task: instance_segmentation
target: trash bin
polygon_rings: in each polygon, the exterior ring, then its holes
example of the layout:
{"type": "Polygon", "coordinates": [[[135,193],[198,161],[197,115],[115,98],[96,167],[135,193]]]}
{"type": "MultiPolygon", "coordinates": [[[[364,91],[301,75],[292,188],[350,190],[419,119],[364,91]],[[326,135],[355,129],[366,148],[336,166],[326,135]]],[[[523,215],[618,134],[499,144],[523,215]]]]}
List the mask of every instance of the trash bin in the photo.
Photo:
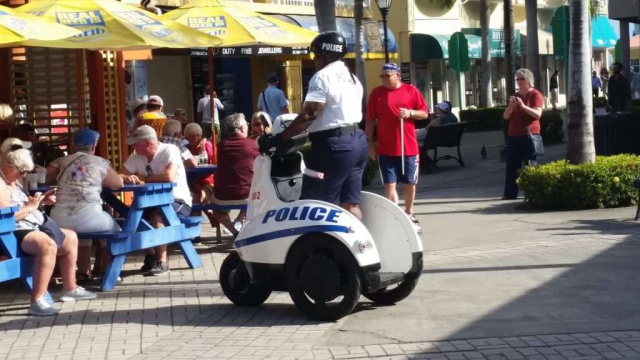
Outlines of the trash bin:
{"type": "Polygon", "coordinates": [[[605,156],[626,153],[640,155],[640,114],[636,113],[617,113],[598,116],[594,116],[594,135],[596,154],[605,156]]]}

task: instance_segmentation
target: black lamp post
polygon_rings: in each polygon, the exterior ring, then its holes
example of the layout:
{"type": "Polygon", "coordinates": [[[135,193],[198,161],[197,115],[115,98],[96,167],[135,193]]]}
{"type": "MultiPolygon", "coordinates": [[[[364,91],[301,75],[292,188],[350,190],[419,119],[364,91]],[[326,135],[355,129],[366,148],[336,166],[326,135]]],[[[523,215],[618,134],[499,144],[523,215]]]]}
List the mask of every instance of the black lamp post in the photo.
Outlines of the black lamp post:
{"type": "Polygon", "coordinates": [[[392,2],[392,0],[376,0],[377,6],[382,16],[383,21],[384,39],[385,64],[389,62],[388,40],[387,27],[387,16],[389,12],[392,2]]]}

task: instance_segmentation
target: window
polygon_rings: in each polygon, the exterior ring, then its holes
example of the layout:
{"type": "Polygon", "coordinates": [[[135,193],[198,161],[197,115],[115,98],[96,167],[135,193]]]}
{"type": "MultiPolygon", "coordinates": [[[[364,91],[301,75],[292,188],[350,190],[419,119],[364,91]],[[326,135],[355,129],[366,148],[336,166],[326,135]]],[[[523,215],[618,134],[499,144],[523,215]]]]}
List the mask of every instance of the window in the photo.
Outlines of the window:
{"type": "Polygon", "coordinates": [[[634,72],[636,73],[640,72],[640,59],[631,59],[631,66],[634,72]]]}

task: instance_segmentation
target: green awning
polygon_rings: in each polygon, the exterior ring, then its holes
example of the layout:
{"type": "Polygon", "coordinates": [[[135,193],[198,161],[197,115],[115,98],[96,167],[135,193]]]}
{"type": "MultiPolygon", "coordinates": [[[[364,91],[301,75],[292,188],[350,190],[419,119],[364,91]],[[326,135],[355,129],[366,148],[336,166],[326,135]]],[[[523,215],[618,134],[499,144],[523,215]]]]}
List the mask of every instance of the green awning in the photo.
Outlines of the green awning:
{"type": "Polygon", "coordinates": [[[448,41],[450,37],[449,35],[434,35],[414,33],[410,35],[411,47],[411,61],[425,61],[435,59],[448,59],[448,41]]]}
{"type": "MultiPolygon", "coordinates": [[[[491,58],[504,58],[505,55],[503,29],[489,29],[489,39],[491,58]]],[[[471,48],[472,43],[478,44],[477,54],[481,54],[481,29],[477,28],[466,28],[461,30],[465,35],[469,43],[470,48],[469,51],[470,58],[480,58],[482,55],[474,55],[476,50],[471,48]],[[472,36],[477,36],[477,39],[472,40],[472,36]]],[[[520,30],[514,30],[515,35],[514,52],[516,56],[521,56],[521,37],[520,30]]]]}
{"type": "Polygon", "coordinates": [[[618,39],[608,18],[600,15],[595,18],[591,20],[592,36],[592,48],[614,48],[618,40],[618,39]]]}

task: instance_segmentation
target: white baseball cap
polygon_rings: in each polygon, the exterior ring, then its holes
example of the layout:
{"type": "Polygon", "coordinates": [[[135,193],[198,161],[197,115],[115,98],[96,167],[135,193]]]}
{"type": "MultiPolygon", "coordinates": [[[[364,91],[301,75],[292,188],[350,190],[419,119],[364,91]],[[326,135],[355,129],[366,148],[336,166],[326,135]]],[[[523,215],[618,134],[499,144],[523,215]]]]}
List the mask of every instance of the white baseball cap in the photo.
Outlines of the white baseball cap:
{"type": "Polygon", "coordinates": [[[163,101],[161,97],[157,95],[152,95],[148,97],[147,104],[153,104],[157,105],[164,106],[164,105],[163,101]]]}
{"type": "Polygon", "coordinates": [[[444,102],[443,102],[436,104],[436,108],[438,108],[444,111],[450,111],[450,107],[448,103],[444,102]]]}
{"type": "Polygon", "coordinates": [[[17,138],[7,138],[7,139],[3,141],[2,145],[0,145],[0,153],[4,153],[8,151],[15,150],[21,148],[29,149],[32,147],[32,143],[28,141],[23,141],[17,138]]]}
{"type": "Polygon", "coordinates": [[[131,135],[127,140],[127,145],[133,145],[139,141],[144,140],[157,140],[157,135],[154,129],[148,125],[144,125],[137,128],[131,135]]]}

